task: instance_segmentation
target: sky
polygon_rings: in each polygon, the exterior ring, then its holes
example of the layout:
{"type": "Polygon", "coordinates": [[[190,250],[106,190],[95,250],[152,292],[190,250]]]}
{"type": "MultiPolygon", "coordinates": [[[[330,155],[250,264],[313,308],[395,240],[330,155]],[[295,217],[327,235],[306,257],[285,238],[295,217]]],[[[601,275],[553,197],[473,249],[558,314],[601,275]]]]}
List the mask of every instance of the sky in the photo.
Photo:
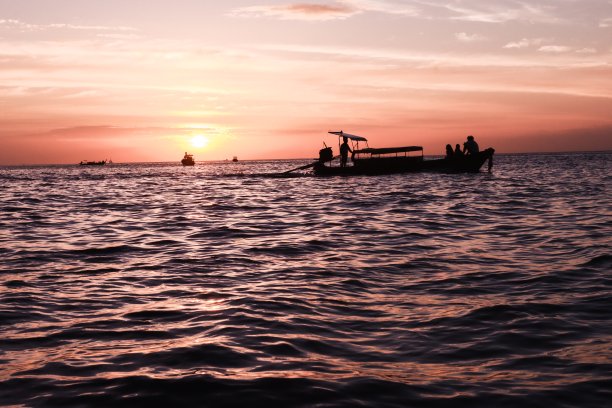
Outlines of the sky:
{"type": "Polygon", "coordinates": [[[422,145],[426,154],[442,154],[447,143],[461,143],[471,133],[482,147],[494,147],[499,152],[612,150],[612,0],[352,0],[318,1],[233,0],[221,1],[193,0],[0,0],[0,165],[58,163],[111,159],[115,162],[179,161],[187,150],[198,160],[299,158],[315,158],[324,142],[333,145],[337,140],[326,132],[339,130],[368,137],[370,147],[422,145]]]}

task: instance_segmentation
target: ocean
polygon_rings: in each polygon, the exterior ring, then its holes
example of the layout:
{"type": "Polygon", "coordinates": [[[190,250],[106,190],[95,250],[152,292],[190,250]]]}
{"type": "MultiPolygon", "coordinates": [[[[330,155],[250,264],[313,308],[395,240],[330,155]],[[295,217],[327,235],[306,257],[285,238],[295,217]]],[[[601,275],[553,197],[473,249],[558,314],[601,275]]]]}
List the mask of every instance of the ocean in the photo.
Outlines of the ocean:
{"type": "Polygon", "coordinates": [[[612,178],[612,152],[593,153],[496,155],[493,173],[463,174],[421,173],[364,177],[315,177],[306,173],[280,178],[266,175],[300,166],[308,161],[254,161],[198,163],[194,168],[174,163],[0,167],[0,405],[43,407],[99,406],[104,407],[174,406],[361,407],[603,407],[612,400],[612,178]]]}

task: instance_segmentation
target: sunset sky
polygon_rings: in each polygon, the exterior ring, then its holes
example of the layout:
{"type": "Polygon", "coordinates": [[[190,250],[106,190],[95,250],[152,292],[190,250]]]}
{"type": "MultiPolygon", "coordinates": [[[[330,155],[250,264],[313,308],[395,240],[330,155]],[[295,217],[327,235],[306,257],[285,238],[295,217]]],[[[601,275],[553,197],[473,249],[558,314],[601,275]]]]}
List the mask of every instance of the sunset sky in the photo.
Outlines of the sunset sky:
{"type": "Polygon", "coordinates": [[[427,154],[441,154],[446,143],[459,143],[472,133],[482,147],[494,147],[500,152],[594,150],[612,149],[612,0],[339,0],[335,1],[213,0],[0,0],[0,164],[65,163],[111,158],[116,162],[145,161],[178,161],[187,150],[198,160],[287,158],[314,158],[323,142],[334,143],[327,130],[342,130],[368,137],[372,147],[423,145],[427,154]]]}

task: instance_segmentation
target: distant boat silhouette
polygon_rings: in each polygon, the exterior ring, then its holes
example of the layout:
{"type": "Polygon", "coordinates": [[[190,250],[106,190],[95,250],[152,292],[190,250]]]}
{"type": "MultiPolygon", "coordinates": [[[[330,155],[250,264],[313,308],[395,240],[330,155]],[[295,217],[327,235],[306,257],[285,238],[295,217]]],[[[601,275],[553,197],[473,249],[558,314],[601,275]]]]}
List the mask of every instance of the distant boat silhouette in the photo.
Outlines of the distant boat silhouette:
{"type": "Polygon", "coordinates": [[[98,161],[90,161],[84,160],[79,163],[81,165],[97,165],[97,166],[101,165],[105,165],[107,162],[106,160],[98,161]]]}
{"type": "Polygon", "coordinates": [[[193,155],[189,154],[186,151],[185,154],[181,162],[183,166],[194,166],[195,164],[195,162],[193,158],[193,155]]]}
{"type": "Polygon", "coordinates": [[[232,160],[233,162],[237,162],[238,161],[237,156],[234,156],[232,160]]]}

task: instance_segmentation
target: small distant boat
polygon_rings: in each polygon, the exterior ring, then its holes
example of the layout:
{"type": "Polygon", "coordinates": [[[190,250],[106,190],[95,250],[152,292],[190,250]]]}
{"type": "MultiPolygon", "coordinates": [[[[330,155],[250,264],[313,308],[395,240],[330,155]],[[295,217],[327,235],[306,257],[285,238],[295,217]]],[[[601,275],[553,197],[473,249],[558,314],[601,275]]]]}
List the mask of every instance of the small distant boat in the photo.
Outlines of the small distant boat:
{"type": "Polygon", "coordinates": [[[181,162],[183,166],[194,166],[195,164],[195,162],[193,158],[193,155],[186,152],[181,162]]]}
{"type": "Polygon", "coordinates": [[[237,156],[234,156],[232,160],[234,162],[238,162],[237,156]]]}
{"type": "Polygon", "coordinates": [[[90,161],[84,160],[79,163],[81,165],[88,165],[93,166],[91,165],[97,166],[104,165],[108,162],[106,160],[98,161],[90,161]]]}

